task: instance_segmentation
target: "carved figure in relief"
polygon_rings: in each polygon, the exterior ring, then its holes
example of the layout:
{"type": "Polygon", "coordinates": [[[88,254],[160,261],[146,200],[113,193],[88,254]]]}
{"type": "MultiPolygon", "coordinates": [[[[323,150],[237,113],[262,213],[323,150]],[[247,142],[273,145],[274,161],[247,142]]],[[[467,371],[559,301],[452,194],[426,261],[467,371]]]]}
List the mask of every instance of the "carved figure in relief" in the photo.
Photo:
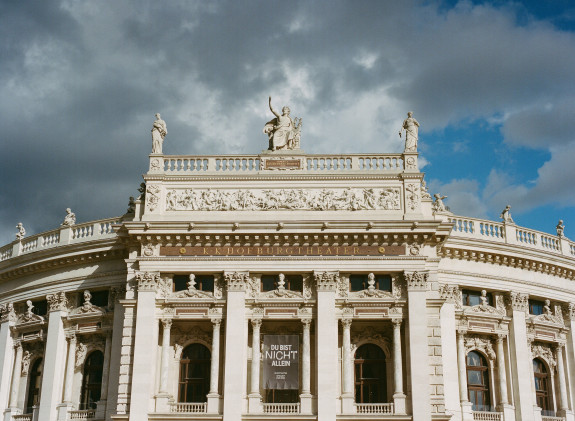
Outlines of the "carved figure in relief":
{"type": "Polygon", "coordinates": [[[563,220],[559,220],[559,221],[556,227],[557,232],[557,236],[559,237],[563,237],[564,236],[564,232],[565,226],[563,223],[563,220]]]}
{"type": "Polygon", "coordinates": [[[436,212],[445,212],[447,209],[444,203],[443,204],[443,199],[447,199],[447,196],[443,196],[439,194],[434,194],[435,201],[433,204],[433,210],[436,212]]]}
{"type": "Polygon", "coordinates": [[[151,131],[153,143],[152,148],[152,153],[157,154],[162,154],[162,148],[164,139],[167,134],[167,127],[165,121],[161,119],[159,112],[155,114],[156,119],[153,124],[153,127],[151,131]]]}
{"type": "Polygon", "coordinates": [[[21,240],[25,237],[26,233],[26,231],[22,223],[20,222],[19,222],[16,227],[18,230],[18,232],[16,234],[16,238],[17,240],[21,240]]]}
{"type": "Polygon", "coordinates": [[[71,226],[75,225],[76,221],[76,217],[75,213],[72,212],[70,208],[66,208],[66,215],[62,224],[60,225],[65,226],[71,226]]]}
{"type": "MultiPolygon", "coordinates": [[[[405,130],[405,152],[417,152],[418,132],[419,124],[415,118],[413,118],[413,112],[409,111],[407,114],[408,117],[405,119],[402,125],[402,129],[405,130]]],[[[401,139],[401,129],[399,133],[401,139]]]]}
{"type": "Polygon", "coordinates": [[[295,124],[290,115],[290,108],[286,106],[283,107],[281,115],[273,109],[270,95],[269,100],[269,105],[270,111],[277,117],[267,122],[264,127],[263,132],[268,135],[269,141],[269,150],[274,151],[283,149],[287,149],[291,150],[299,148],[300,135],[302,124],[302,119],[295,118],[295,124]]]}
{"type": "Polygon", "coordinates": [[[510,205],[507,205],[500,215],[500,217],[503,221],[504,222],[510,223],[514,223],[513,219],[512,219],[510,211],[511,207],[510,205]]]}

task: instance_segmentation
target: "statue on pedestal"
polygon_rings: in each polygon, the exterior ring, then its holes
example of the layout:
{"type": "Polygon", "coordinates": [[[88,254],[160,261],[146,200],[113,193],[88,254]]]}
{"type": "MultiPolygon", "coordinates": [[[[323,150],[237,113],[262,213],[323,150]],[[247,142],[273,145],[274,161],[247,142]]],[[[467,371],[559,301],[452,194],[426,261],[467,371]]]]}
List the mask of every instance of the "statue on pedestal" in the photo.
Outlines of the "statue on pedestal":
{"type": "Polygon", "coordinates": [[[264,133],[268,135],[269,141],[269,150],[273,151],[285,149],[289,150],[298,149],[300,148],[300,135],[302,124],[302,119],[300,118],[291,119],[290,114],[290,108],[286,106],[283,107],[281,115],[274,110],[271,103],[271,95],[269,98],[269,107],[271,112],[277,117],[267,122],[263,130],[264,133]]]}
{"type": "Polygon", "coordinates": [[[25,237],[26,233],[26,231],[22,223],[20,222],[19,222],[16,227],[18,229],[18,233],[16,233],[16,239],[20,241],[21,240],[25,237]]]}
{"type": "Polygon", "coordinates": [[[164,139],[167,134],[167,127],[165,121],[161,119],[160,113],[155,113],[156,120],[154,122],[152,130],[151,129],[153,143],[152,148],[152,154],[162,154],[162,148],[164,139]]]}
{"type": "Polygon", "coordinates": [[[66,210],[66,215],[62,224],[60,225],[65,226],[71,226],[75,225],[76,221],[76,218],[75,213],[71,212],[71,210],[72,209],[68,208],[66,210]]]}
{"type": "Polygon", "coordinates": [[[447,198],[447,196],[443,196],[439,194],[434,194],[435,201],[432,206],[434,211],[437,212],[443,212],[447,211],[447,208],[442,200],[447,198]]]}
{"type": "Polygon", "coordinates": [[[510,211],[511,207],[510,205],[507,205],[500,215],[500,217],[503,221],[504,222],[514,224],[514,222],[511,216],[511,215],[510,211]]]}
{"type": "MultiPolygon", "coordinates": [[[[407,112],[408,118],[404,120],[402,127],[403,130],[405,130],[405,147],[404,152],[417,152],[418,132],[419,124],[416,119],[412,117],[414,112],[407,112]]],[[[400,139],[401,137],[401,129],[399,132],[400,139]]]]}
{"type": "Polygon", "coordinates": [[[564,232],[565,226],[563,223],[563,220],[559,220],[559,221],[556,227],[557,232],[557,236],[559,237],[563,237],[564,236],[564,232]]]}

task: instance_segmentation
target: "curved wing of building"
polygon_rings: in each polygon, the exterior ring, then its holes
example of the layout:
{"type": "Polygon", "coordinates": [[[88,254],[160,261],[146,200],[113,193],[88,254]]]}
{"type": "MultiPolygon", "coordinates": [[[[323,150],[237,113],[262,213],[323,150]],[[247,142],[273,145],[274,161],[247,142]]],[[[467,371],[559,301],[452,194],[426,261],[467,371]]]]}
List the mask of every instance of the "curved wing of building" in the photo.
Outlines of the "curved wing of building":
{"type": "Polygon", "coordinates": [[[124,217],[79,224],[71,223],[49,232],[22,238],[0,249],[0,405],[5,420],[252,420],[574,420],[575,368],[573,325],[575,318],[575,244],[561,235],[550,235],[514,225],[508,210],[502,223],[452,215],[438,194],[434,202],[424,186],[416,146],[401,154],[310,155],[295,149],[251,155],[189,156],[151,155],[143,194],[124,217]]]}

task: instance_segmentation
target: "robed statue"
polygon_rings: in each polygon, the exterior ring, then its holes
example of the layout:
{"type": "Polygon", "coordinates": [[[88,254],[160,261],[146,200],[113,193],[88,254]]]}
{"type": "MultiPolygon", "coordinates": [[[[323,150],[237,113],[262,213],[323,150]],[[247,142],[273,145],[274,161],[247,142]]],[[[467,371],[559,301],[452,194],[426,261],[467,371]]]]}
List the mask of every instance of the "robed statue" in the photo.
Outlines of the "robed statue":
{"type": "MultiPolygon", "coordinates": [[[[413,118],[413,112],[407,112],[408,117],[404,121],[402,127],[405,131],[405,152],[417,152],[418,136],[418,132],[419,124],[415,118],[413,118]]],[[[401,138],[401,129],[399,135],[401,138]]]]}
{"type": "Polygon", "coordinates": [[[152,148],[152,154],[162,154],[162,148],[164,139],[167,134],[167,127],[165,121],[161,119],[160,113],[155,114],[156,119],[154,122],[152,130],[151,129],[153,143],[152,148]]]}
{"type": "Polygon", "coordinates": [[[263,130],[264,133],[268,135],[269,141],[269,150],[273,151],[285,149],[289,150],[298,149],[300,148],[300,135],[302,124],[302,119],[294,118],[294,121],[290,116],[290,108],[286,106],[283,107],[281,115],[273,109],[270,95],[269,100],[269,107],[271,112],[277,117],[267,122],[263,130]]]}

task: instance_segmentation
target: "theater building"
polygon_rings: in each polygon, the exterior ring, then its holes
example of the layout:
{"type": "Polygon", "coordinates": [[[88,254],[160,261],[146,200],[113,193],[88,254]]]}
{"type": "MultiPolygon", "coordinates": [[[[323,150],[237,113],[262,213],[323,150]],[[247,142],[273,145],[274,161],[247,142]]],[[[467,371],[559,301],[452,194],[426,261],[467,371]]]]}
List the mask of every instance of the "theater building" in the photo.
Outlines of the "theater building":
{"type": "Polygon", "coordinates": [[[22,237],[0,249],[0,405],[4,421],[123,420],[252,420],[397,420],[572,421],[575,401],[575,285],[575,244],[564,237],[561,228],[554,236],[515,225],[507,208],[501,221],[480,220],[450,213],[439,194],[433,201],[418,165],[417,138],[407,138],[404,153],[309,155],[299,148],[299,138],[270,133],[270,150],[255,155],[171,156],[161,154],[161,137],[156,137],[142,193],[123,217],[83,223],[69,222],[49,232],[22,237]]]}

